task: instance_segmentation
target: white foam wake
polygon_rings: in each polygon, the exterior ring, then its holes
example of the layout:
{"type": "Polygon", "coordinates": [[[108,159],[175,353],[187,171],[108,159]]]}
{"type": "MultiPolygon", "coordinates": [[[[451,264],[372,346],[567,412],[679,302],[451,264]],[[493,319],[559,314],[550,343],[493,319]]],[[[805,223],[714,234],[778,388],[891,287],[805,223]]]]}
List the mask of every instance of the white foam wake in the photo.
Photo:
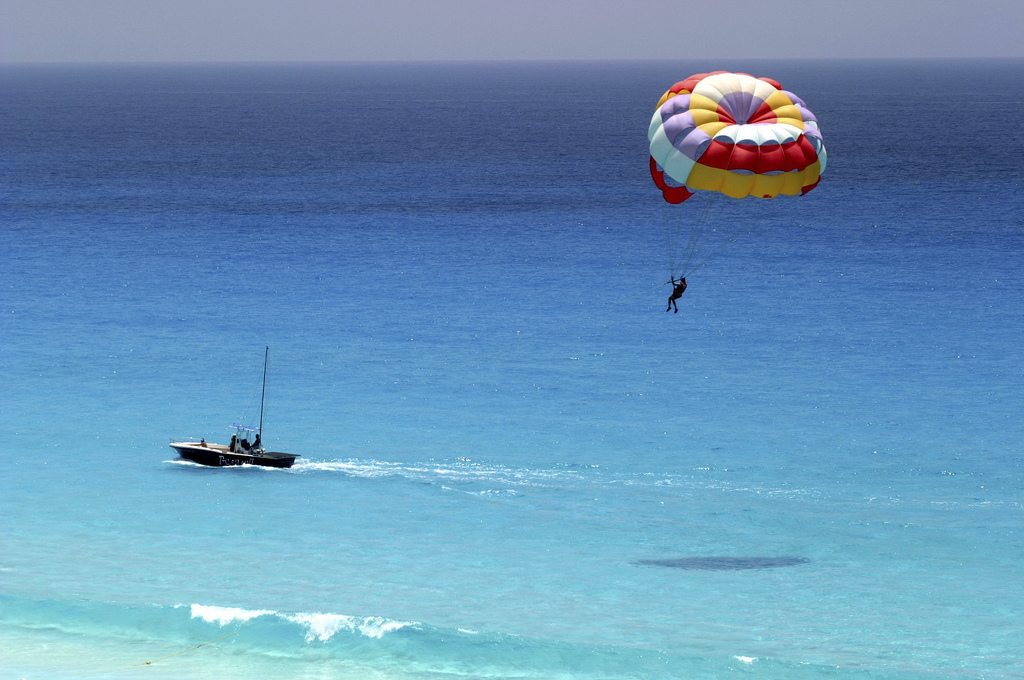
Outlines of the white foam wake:
{"type": "Polygon", "coordinates": [[[480,464],[467,459],[418,463],[401,463],[372,459],[350,459],[345,460],[315,461],[311,460],[297,461],[290,471],[299,473],[310,472],[330,472],[343,473],[352,477],[372,479],[400,477],[416,481],[445,484],[486,484],[490,490],[500,485],[497,491],[504,492],[517,487],[541,487],[578,481],[583,477],[578,469],[544,469],[516,468],[499,465],[480,464]]]}

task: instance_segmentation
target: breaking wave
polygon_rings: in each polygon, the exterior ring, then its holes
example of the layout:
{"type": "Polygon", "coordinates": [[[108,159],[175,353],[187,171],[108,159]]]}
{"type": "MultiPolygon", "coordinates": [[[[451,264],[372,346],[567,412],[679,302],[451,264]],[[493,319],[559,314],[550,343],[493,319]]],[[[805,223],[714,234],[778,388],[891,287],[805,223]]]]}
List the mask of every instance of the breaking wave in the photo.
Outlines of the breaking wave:
{"type": "MultiPolygon", "coordinates": [[[[806,680],[823,677],[862,679],[880,677],[865,669],[848,669],[753,656],[745,650],[714,657],[688,655],[685,639],[676,653],[629,647],[580,644],[458,627],[439,627],[420,622],[373,616],[292,612],[197,603],[168,606],[32,600],[0,595],[0,632],[19,631],[34,641],[28,649],[12,651],[36,659],[35,668],[40,668],[38,650],[46,647],[48,655],[60,656],[62,648],[104,650],[89,659],[75,657],[76,678],[145,677],[154,679],[284,677],[386,678],[390,680],[509,680],[574,680],[645,679],[680,680],[698,677],[761,677],[806,680]]],[[[918,678],[914,673],[885,677],[918,678]]]]}
{"type": "Polygon", "coordinates": [[[283,664],[299,669],[317,668],[320,677],[351,677],[352,669],[361,669],[357,677],[418,678],[586,678],[683,677],[672,672],[673,662],[667,655],[649,650],[573,644],[456,627],[447,628],[378,616],[291,612],[196,603],[167,606],[124,605],[111,603],[38,601],[0,595],[0,629],[14,629],[52,636],[54,646],[62,640],[96,641],[96,646],[118,644],[125,652],[117,657],[127,670],[144,668],[151,678],[154,672],[170,672],[185,659],[201,664],[205,655],[243,656],[248,669],[263,663],[280,671],[283,664]],[[160,656],[142,651],[160,649],[160,656]]]}
{"type": "Polygon", "coordinates": [[[276,618],[296,625],[303,629],[305,642],[310,643],[315,641],[325,643],[340,633],[354,634],[373,639],[381,639],[385,635],[410,627],[418,627],[419,623],[393,620],[378,616],[358,617],[340,614],[320,613],[284,613],[271,610],[251,610],[239,608],[197,604],[191,604],[190,608],[191,618],[224,627],[233,624],[244,624],[260,618],[276,618]]]}

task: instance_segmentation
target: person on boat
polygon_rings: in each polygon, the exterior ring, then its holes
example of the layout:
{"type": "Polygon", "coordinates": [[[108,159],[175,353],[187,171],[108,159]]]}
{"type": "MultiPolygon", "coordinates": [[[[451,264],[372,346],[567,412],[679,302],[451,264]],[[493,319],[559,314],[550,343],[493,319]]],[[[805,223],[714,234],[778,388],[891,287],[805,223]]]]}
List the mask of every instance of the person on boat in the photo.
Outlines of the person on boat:
{"type": "Polygon", "coordinates": [[[236,452],[238,442],[238,438],[236,434],[233,434],[230,441],[229,446],[229,452],[236,452]]]}
{"type": "Polygon", "coordinates": [[[207,445],[205,441],[205,437],[201,438],[200,445],[202,447],[206,447],[207,445]]]}
{"type": "Polygon", "coordinates": [[[673,287],[672,291],[668,299],[668,305],[666,309],[666,312],[674,309],[674,313],[678,313],[678,307],[676,302],[683,294],[687,288],[687,284],[685,276],[683,276],[677,281],[673,276],[671,280],[673,287]]]}
{"type": "Polygon", "coordinates": [[[247,438],[243,438],[240,442],[241,451],[245,452],[250,450],[250,444],[247,438]]]}
{"type": "Polygon", "coordinates": [[[252,449],[257,450],[261,449],[261,437],[259,433],[257,433],[254,440],[252,444],[252,449]]]}

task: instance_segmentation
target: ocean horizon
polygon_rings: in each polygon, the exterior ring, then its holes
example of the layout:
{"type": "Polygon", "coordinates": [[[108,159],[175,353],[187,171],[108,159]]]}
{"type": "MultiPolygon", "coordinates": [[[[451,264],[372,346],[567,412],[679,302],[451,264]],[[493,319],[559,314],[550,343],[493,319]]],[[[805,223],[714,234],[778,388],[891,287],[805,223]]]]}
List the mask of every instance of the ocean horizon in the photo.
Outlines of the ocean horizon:
{"type": "Polygon", "coordinates": [[[0,65],[0,456],[0,676],[16,678],[377,678],[381,680],[689,678],[1005,679],[1024,677],[1022,555],[1024,403],[1024,229],[1022,60],[724,60],[0,65]],[[648,124],[663,91],[689,74],[719,68],[773,77],[802,98],[819,119],[829,163],[819,186],[805,196],[738,200],[701,192],[680,206],[666,203],[648,173],[648,124]],[[270,349],[262,427],[268,448],[300,455],[291,469],[203,467],[178,458],[170,441],[228,442],[234,425],[260,421],[264,351],[270,349]],[[676,314],[665,312],[669,278],[685,273],[689,282],[676,314]]]}

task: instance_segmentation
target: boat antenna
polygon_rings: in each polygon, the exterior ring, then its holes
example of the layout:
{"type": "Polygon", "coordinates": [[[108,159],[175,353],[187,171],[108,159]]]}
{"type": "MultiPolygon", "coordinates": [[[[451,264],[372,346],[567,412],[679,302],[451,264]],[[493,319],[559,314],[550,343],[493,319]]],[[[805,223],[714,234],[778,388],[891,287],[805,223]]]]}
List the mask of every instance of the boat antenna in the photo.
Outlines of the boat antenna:
{"type": "Polygon", "coordinates": [[[263,380],[261,396],[260,418],[259,425],[259,435],[261,444],[263,440],[262,436],[264,405],[266,382],[267,369],[269,350],[269,346],[265,346],[265,358],[263,376],[263,380]]]}

